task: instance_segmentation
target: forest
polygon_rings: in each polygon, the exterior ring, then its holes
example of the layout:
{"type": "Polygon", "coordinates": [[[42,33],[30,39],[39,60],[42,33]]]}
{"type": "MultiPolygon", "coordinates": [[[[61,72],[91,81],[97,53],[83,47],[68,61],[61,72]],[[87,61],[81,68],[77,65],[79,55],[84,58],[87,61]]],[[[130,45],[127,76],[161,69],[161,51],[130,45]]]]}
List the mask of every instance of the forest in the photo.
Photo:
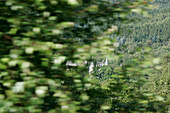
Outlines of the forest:
{"type": "Polygon", "coordinates": [[[170,0],[0,0],[0,113],[170,113],[170,22],[170,0]]]}

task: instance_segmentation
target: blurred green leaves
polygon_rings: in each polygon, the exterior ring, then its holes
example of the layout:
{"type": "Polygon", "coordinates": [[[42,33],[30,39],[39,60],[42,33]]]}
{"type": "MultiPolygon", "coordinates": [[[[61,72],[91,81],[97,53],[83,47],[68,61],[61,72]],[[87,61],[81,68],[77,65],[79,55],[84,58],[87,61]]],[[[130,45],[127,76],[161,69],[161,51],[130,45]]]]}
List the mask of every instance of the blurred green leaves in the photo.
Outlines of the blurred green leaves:
{"type": "MultiPolygon", "coordinates": [[[[132,12],[141,12],[141,10],[138,6],[142,5],[140,1],[136,1],[135,7],[129,7],[133,3],[125,1],[118,3],[112,3],[108,1],[100,1],[96,0],[92,1],[78,0],[30,0],[26,1],[16,0],[8,0],[4,1],[0,1],[1,12],[0,27],[1,32],[0,39],[0,79],[0,112],[5,113],[9,112],[10,113],[14,112],[19,113],[27,112],[32,113],[42,113],[40,112],[53,113],[98,112],[106,112],[109,110],[112,112],[126,111],[130,112],[140,110],[140,103],[148,103],[146,102],[134,97],[146,98],[137,94],[135,91],[131,91],[129,87],[132,83],[139,85],[138,82],[143,83],[142,79],[138,80],[137,78],[145,73],[145,67],[150,68],[153,63],[158,64],[158,59],[153,60],[151,63],[142,62],[137,59],[134,60],[129,67],[119,67],[117,71],[103,88],[102,84],[88,73],[87,65],[83,62],[89,60],[93,57],[96,58],[100,55],[103,57],[107,56],[109,60],[116,60],[122,56],[113,52],[120,46],[115,40],[108,38],[108,35],[118,32],[118,27],[114,25],[115,20],[119,18],[115,17],[116,14],[122,14],[121,18],[132,12]],[[66,66],[67,60],[76,64],[76,66],[66,66]],[[134,75],[134,80],[130,81],[126,80],[127,75],[133,78],[134,75]],[[137,106],[134,110],[132,104],[135,100],[137,106]],[[122,93],[130,91],[127,97],[122,93]],[[100,32],[96,30],[96,26],[100,28],[100,32]],[[127,98],[128,102],[123,100],[127,98]]],[[[165,100],[158,96],[156,100],[165,100]]],[[[148,109],[148,105],[145,105],[144,110],[148,109]]]]}

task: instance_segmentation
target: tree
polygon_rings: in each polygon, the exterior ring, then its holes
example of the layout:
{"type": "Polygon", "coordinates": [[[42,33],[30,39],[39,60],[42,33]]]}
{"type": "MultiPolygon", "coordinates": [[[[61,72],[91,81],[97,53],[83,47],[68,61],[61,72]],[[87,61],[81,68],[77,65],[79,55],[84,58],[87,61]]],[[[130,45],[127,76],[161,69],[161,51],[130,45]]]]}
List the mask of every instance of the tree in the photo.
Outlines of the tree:
{"type": "MultiPolygon", "coordinates": [[[[121,2],[103,1],[93,0],[95,1],[79,0],[26,0],[8,0],[4,1],[0,1],[0,5],[1,9],[0,18],[1,25],[0,30],[0,43],[1,47],[0,52],[0,78],[0,93],[1,91],[0,97],[1,101],[0,106],[0,112],[4,113],[9,112],[31,112],[29,113],[44,112],[52,113],[59,112],[67,112],[71,113],[78,112],[95,112],[101,110],[101,109],[105,111],[111,109],[111,108],[103,104],[112,96],[112,92],[107,94],[107,90],[103,89],[100,84],[87,76],[83,76],[86,72],[86,68],[83,62],[92,56],[98,55],[99,53],[103,55],[113,53],[113,39],[106,38],[107,34],[115,31],[116,27],[112,25],[112,22],[116,20],[117,16],[123,20],[127,19],[124,16],[130,12],[142,12],[144,11],[137,7],[140,5],[147,6],[146,2],[138,1],[131,2],[127,0],[121,2]],[[66,71],[66,61],[70,61],[80,64],[73,72],[66,71]],[[91,29],[98,26],[103,32],[100,33],[91,29]],[[77,18],[80,26],[80,28],[75,26],[77,18]],[[81,39],[83,43],[77,43],[81,39]],[[82,27],[83,26],[89,26],[87,27],[82,27]]],[[[118,111],[123,108],[122,104],[118,104],[117,108],[112,109],[112,111],[118,109],[118,111]]],[[[121,90],[123,86],[122,82],[115,92],[121,90]]],[[[119,101],[114,101],[111,106],[121,102],[119,101]]],[[[129,111],[134,110],[130,108],[129,111]]]]}

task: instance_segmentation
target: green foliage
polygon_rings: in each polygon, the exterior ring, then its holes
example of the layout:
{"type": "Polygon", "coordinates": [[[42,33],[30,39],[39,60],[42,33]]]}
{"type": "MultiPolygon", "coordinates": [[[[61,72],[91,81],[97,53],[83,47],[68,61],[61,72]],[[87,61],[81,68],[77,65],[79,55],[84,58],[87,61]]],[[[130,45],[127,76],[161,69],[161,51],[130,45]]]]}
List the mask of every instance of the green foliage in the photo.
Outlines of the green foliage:
{"type": "Polygon", "coordinates": [[[25,112],[32,113],[58,113],[93,112],[158,112],[166,112],[166,103],[163,103],[163,97],[154,95],[137,91],[133,87],[129,88],[129,84],[133,83],[138,86],[144,83],[143,79],[138,80],[138,76],[142,76],[147,71],[154,67],[150,61],[144,61],[145,59],[141,62],[136,59],[128,66],[124,66],[118,69],[117,74],[114,74],[105,87],[92,77],[88,77],[86,65],[84,63],[85,60],[89,60],[92,56],[97,57],[99,54],[108,57],[110,60],[121,57],[119,54],[113,54],[117,44],[114,39],[107,38],[107,35],[118,30],[114,23],[119,17],[122,21],[128,19],[121,15],[126,15],[132,12],[142,13],[146,12],[142,8],[149,6],[145,2],[135,0],[133,3],[128,0],[120,2],[113,2],[109,0],[103,1],[93,0],[95,1],[81,0],[11,0],[7,0],[5,1],[0,1],[0,66],[0,113],[21,113],[25,112]],[[70,72],[66,65],[67,61],[70,61],[79,65],[70,72]],[[137,77],[128,82],[126,77],[137,77]],[[127,91],[129,95],[123,95],[127,91]],[[124,101],[125,97],[129,101],[124,101]],[[141,8],[137,7],[139,6],[144,6],[141,8]]]}
{"type": "Polygon", "coordinates": [[[122,25],[120,25],[121,29],[121,33],[119,37],[125,37],[126,39],[126,43],[128,46],[124,51],[134,52],[135,51],[134,48],[137,48],[143,46],[145,47],[148,46],[154,49],[153,54],[157,57],[161,55],[159,54],[165,54],[166,52],[165,50],[161,49],[163,45],[163,47],[170,47],[168,46],[169,40],[169,24],[170,16],[169,10],[170,10],[168,6],[170,5],[170,3],[169,1],[161,0],[156,0],[152,3],[154,6],[152,10],[149,10],[148,16],[134,15],[136,14],[131,15],[130,17],[132,18],[137,17],[139,21],[137,21],[122,25]],[[160,51],[157,51],[158,50],[160,51]]]}
{"type": "Polygon", "coordinates": [[[161,65],[155,68],[159,68],[159,71],[155,69],[153,72],[148,75],[150,80],[151,81],[147,83],[149,84],[145,84],[145,88],[142,88],[142,91],[146,89],[153,93],[157,94],[161,94],[167,97],[169,96],[169,83],[166,81],[169,81],[169,71],[168,73],[169,64],[167,64],[169,57],[168,58],[170,45],[169,44],[169,29],[170,31],[169,24],[169,19],[170,21],[169,14],[170,16],[169,9],[170,1],[166,0],[153,0],[155,1],[154,2],[150,3],[154,5],[153,9],[149,10],[148,15],[145,16],[133,14],[130,15],[130,18],[134,19],[135,17],[139,19],[136,21],[126,24],[120,24],[121,30],[121,34],[119,35],[118,42],[121,44],[122,39],[126,39],[124,44],[120,48],[119,46],[119,51],[124,55],[122,59],[122,61],[126,64],[135,56],[140,56],[138,57],[145,58],[145,57],[142,52],[138,53],[138,48],[148,47],[148,46],[152,48],[154,50],[149,54],[151,54],[155,57],[159,57],[161,60],[161,65]]]}

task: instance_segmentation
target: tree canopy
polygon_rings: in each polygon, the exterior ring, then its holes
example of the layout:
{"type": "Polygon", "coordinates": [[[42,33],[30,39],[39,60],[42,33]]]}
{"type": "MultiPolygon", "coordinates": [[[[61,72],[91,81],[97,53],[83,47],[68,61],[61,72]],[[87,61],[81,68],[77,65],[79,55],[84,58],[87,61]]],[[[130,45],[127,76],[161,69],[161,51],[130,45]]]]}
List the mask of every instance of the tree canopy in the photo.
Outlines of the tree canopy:
{"type": "Polygon", "coordinates": [[[83,61],[89,61],[93,57],[95,58],[99,56],[106,57],[110,60],[115,61],[122,57],[116,50],[119,45],[116,40],[108,37],[111,33],[119,33],[117,26],[115,26],[115,22],[120,21],[118,22],[128,21],[129,17],[127,15],[132,12],[136,13],[145,14],[145,9],[150,6],[147,1],[135,0],[132,1],[128,0],[115,1],[107,0],[45,0],[1,0],[0,3],[0,72],[0,112],[5,113],[21,113],[25,112],[32,113],[74,113],[78,112],[82,113],[86,112],[90,113],[91,112],[142,112],[163,112],[167,110],[166,103],[163,102],[164,98],[158,95],[154,95],[147,92],[141,92],[134,89],[139,87],[145,80],[143,77],[144,74],[151,71],[151,69],[158,65],[159,59],[150,60],[151,56],[147,55],[150,49],[146,49],[144,53],[148,59],[142,59],[134,58],[128,66],[124,65],[116,69],[116,73],[113,73],[107,84],[103,85],[88,73],[86,64],[83,61]],[[79,64],[73,69],[71,69],[66,65],[67,61],[79,64]],[[133,88],[132,84],[137,87],[133,88]]]}

